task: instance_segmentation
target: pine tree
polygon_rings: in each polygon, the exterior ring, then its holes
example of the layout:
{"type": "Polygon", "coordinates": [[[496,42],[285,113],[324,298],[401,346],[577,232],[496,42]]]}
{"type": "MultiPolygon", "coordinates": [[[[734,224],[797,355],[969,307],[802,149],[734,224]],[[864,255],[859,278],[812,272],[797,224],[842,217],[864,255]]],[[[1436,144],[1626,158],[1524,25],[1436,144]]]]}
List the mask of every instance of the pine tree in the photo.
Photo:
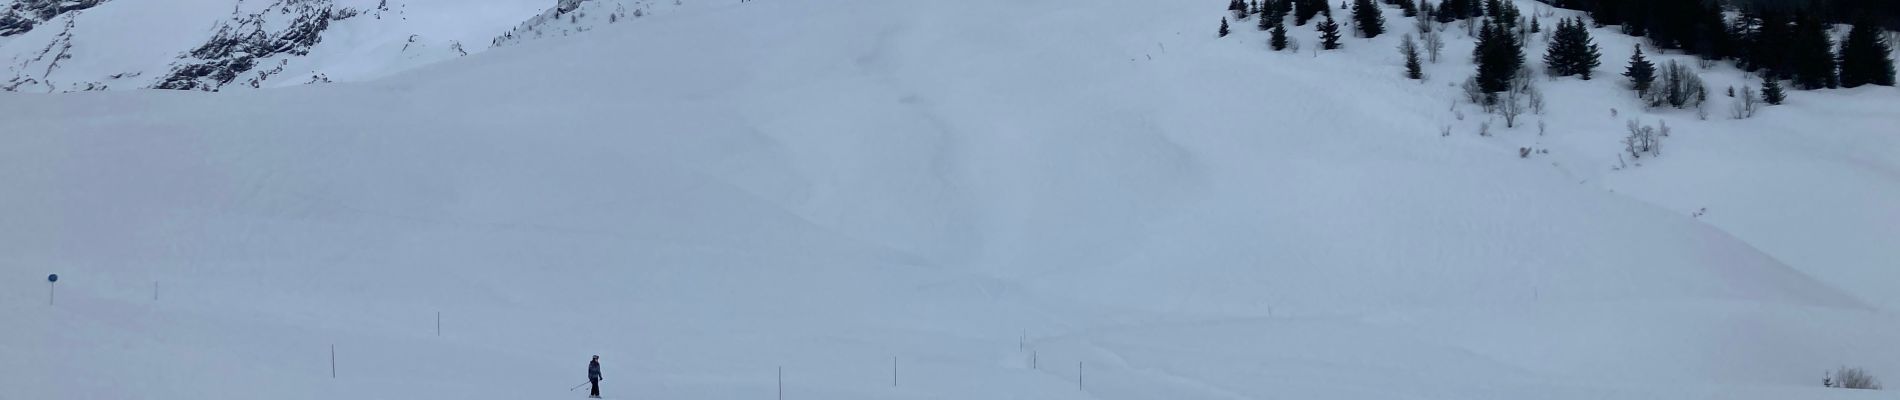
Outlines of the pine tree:
{"type": "Polygon", "coordinates": [[[1695,27],[1696,37],[1692,51],[1706,60],[1719,60],[1733,57],[1738,53],[1736,43],[1737,39],[1733,36],[1730,30],[1731,26],[1720,6],[1697,7],[1701,13],[1699,22],[1695,27]]]}
{"type": "MultiPolygon", "coordinates": [[[[1279,22],[1272,11],[1262,7],[1262,13],[1257,25],[1257,28],[1262,31],[1268,31],[1279,22]]],[[[1262,6],[1266,8],[1271,6],[1262,6]]]]}
{"type": "Polygon", "coordinates": [[[1270,47],[1275,51],[1285,50],[1288,46],[1288,39],[1286,29],[1283,22],[1276,22],[1271,30],[1270,47]]]}
{"type": "Polygon", "coordinates": [[[1763,81],[1761,94],[1764,101],[1771,105],[1781,105],[1785,100],[1785,94],[1779,82],[1780,80],[1772,74],[1762,74],[1763,81]]]}
{"type": "Polygon", "coordinates": [[[1895,71],[1893,61],[1889,56],[1892,50],[1885,36],[1875,21],[1869,17],[1859,18],[1842,44],[1840,54],[1840,86],[1850,88],[1869,84],[1887,86],[1895,86],[1895,71]]]}
{"type": "Polygon", "coordinates": [[[1454,22],[1462,18],[1461,12],[1457,9],[1460,0],[1441,0],[1433,9],[1432,15],[1437,22],[1444,24],[1454,22]]]}
{"type": "Polygon", "coordinates": [[[1422,79],[1422,65],[1420,61],[1420,55],[1418,47],[1410,33],[1404,35],[1399,49],[1405,58],[1406,78],[1417,80],[1422,79]]]}
{"type": "Polygon", "coordinates": [[[1796,89],[1811,90],[1838,87],[1837,64],[1833,50],[1834,44],[1827,31],[1829,25],[1816,16],[1808,15],[1799,19],[1795,29],[1796,33],[1793,60],[1793,78],[1796,89]]]}
{"type": "Polygon", "coordinates": [[[1416,17],[1419,12],[1419,5],[1413,0],[1396,0],[1395,4],[1401,9],[1403,17],[1410,18],[1416,17]]]}
{"type": "Polygon", "coordinates": [[[1623,22],[1620,16],[1621,6],[1615,1],[1600,0],[1593,2],[1589,9],[1590,16],[1596,27],[1602,27],[1610,25],[1619,25],[1623,22]]]}
{"type": "Polygon", "coordinates": [[[1375,38],[1384,32],[1384,19],[1380,8],[1370,0],[1355,0],[1352,6],[1353,16],[1357,30],[1366,38],[1375,38]]]}
{"type": "Polygon", "coordinates": [[[1535,16],[1533,16],[1530,22],[1530,33],[1541,33],[1541,27],[1538,18],[1535,16]]]}
{"type": "Polygon", "coordinates": [[[1230,30],[1228,22],[1226,18],[1222,18],[1220,27],[1218,33],[1219,37],[1225,37],[1230,34],[1230,30]]]}
{"type": "Polygon", "coordinates": [[[1583,80],[1591,80],[1593,69],[1600,66],[1600,52],[1590,35],[1587,28],[1581,20],[1567,20],[1561,20],[1553,35],[1552,41],[1545,56],[1545,62],[1552,75],[1557,76],[1580,75],[1583,80]]]}
{"type": "Polygon", "coordinates": [[[1303,26],[1309,21],[1313,19],[1328,8],[1326,4],[1325,0],[1292,0],[1294,7],[1295,26],[1303,26]]]}
{"type": "Polygon", "coordinates": [[[1624,75],[1630,79],[1631,85],[1640,98],[1649,92],[1656,77],[1656,66],[1644,57],[1640,45],[1637,45],[1624,75]]]}
{"type": "Polygon", "coordinates": [[[1321,34],[1322,42],[1322,48],[1326,50],[1333,50],[1341,48],[1339,26],[1329,14],[1325,20],[1316,25],[1321,34]]]}
{"type": "Polygon", "coordinates": [[[1501,1],[1497,4],[1498,8],[1493,10],[1490,14],[1495,20],[1508,27],[1517,28],[1521,19],[1521,14],[1514,1],[1501,1]]]}
{"type": "MultiPolygon", "coordinates": [[[[1492,21],[1483,25],[1473,57],[1478,65],[1476,80],[1482,93],[1493,94],[1510,90],[1512,81],[1516,76],[1524,61],[1524,55],[1516,37],[1508,28],[1492,21]]],[[[1487,96],[1488,103],[1492,96],[1487,96]]]]}
{"type": "Polygon", "coordinates": [[[1650,10],[1645,10],[1643,0],[1622,0],[1615,2],[1618,9],[1617,14],[1622,18],[1621,26],[1624,33],[1633,36],[1648,36],[1648,31],[1650,10]]]}
{"type": "Polygon", "coordinates": [[[1753,71],[1765,70],[1778,79],[1785,79],[1793,77],[1793,41],[1795,34],[1792,26],[1785,15],[1773,9],[1764,8],[1755,12],[1756,29],[1745,39],[1747,49],[1746,69],[1753,71]]]}

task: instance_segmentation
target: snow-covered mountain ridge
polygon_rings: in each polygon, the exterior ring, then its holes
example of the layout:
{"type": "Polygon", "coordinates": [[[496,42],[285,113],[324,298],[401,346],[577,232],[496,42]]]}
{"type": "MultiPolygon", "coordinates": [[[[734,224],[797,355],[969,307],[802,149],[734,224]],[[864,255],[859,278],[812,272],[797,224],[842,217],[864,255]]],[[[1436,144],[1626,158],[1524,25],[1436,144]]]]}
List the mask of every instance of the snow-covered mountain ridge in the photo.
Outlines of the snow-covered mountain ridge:
{"type": "Polygon", "coordinates": [[[162,1],[88,0],[84,1],[0,0],[0,51],[7,67],[0,75],[0,91],[61,92],[147,88],[214,91],[236,88],[264,88],[339,81],[361,81],[479,52],[505,42],[497,37],[561,35],[673,8],[675,1],[656,6],[644,0],[592,0],[563,5],[551,0],[500,0],[475,2],[444,0],[190,0],[162,1]]]}

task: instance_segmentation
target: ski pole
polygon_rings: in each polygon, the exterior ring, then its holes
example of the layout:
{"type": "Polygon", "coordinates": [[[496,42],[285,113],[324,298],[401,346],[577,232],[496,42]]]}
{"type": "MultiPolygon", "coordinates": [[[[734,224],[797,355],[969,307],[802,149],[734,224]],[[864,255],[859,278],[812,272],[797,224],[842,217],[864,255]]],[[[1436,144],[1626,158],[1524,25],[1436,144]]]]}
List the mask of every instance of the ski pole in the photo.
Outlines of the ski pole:
{"type": "Polygon", "coordinates": [[[570,388],[570,392],[576,390],[580,387],[582,387],[587,385],[592,382],[591,381],[589,382],[584,382],[572,388],[570,388]]]}

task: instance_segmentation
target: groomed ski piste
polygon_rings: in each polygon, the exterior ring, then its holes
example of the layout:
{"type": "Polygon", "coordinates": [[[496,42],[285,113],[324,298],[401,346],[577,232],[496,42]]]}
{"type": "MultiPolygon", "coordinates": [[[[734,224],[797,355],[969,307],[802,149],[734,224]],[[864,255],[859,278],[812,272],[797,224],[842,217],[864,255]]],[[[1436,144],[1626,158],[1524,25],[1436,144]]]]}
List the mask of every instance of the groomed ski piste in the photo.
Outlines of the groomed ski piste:
{"type": "MultiPolygon", "coordinates": [[[[1216,39],[1220,3],[1159,0],[1050,1],[760,0],[694,6],[577,35],[504,47],[366,82],[219,93],[136,91],[52,95],[0,93],[0,367],[0,399],[582,399],[588,356],[601,354],[607,399],[1887,399],[1893,392],[1821,388],[1823,373],[1845,365],[1900,381],[1900,134],[1900,89],[1881,87],[1790,93],[1790,101],[1744,121],[1639,107],[1617,77],[1633,39],[1596,28],[1604,62],[1595,81],[1539,79],[1550,105],[1527,126],[1476,135],[1483,111],[1452,102],[1469,70],[1470,40],[1455,32],[1424,83],[1402,78],[1396,35],[1410,25],[1390,8],[1391,34],[1315,54],[1312,27],[1289,27],[1305,51],[1273,53],[1248,22],[1216,39]],[[1627,119],[1670,124],[1663,156],[1619,164],[1627,119]],[[1524,159],[1520,146],[1550,150],[1524,159]]],[[[1713,89],[1752,81],[1726,65],[1702,72],[1713,89]]]]}

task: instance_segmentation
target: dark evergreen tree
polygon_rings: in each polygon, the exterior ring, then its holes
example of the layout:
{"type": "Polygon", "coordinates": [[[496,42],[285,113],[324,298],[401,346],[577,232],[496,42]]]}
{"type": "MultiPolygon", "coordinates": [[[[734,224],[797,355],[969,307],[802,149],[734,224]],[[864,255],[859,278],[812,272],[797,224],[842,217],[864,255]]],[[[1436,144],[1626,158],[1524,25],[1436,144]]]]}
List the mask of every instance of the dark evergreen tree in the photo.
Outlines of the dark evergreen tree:
{"type": "MultiPolygon", "coordinates": [[[[1477,45],[1474,51],[1474,58],[1478,66],[1476,81],[1481,91],[1488,94],[1493,94],[1510,90],[1511,83],[1522,66],[1525,58],[1516,36],[1507,27],[1494,22],[1484,24],[1479,36],[1477,45]]],[[[1487,104],[1489,103],[1492,96],[1487,96],[1487,104]]]]}
{"type": "Polygon", "coordinates": [[[1573,59],[1576,63],[1576,72],[1582,80],[1592,80],[1594,73],[1594,69],[1601,66],[1601,53],[1581,18],[1577,18],[1573,23],[1574,36],[1581,38],[1583,45],[1578,51],[1573,59]]]}
{"type": "Polygon", "coordinates": [[[1263,12],[1258,21],[1257,28],[1262,31],[1269,31],[1274,25],[1278,24],[1278,19],[1273,17],[1275,17],[1275,13],[1270,10],[1263,8],[1263,12]]]}
{"type": "Polygon", "coordinates": [[[1552,41],[1545,56],[1545,63],[1550,73],[1555,76],[1565,76],[1580,75],[1584,81],[1592,78],[1593,69],[1600,66],[1600,52],[1583,22],[1579,20],[1562,20],[1553,34],[1552,41]]]}
{"type": "Polygon", "coordinates": [[[1384,32],[1384,19],[1380,7],[1371,0],[1355,0],[1352,7],[1354,21],[1357,29],[1364,38],[1375,38],[1384,32]]]}
{"type": "Polygon", "coordinates": [[[1339,49],[1341,45],[1340,41],[1341,35],[1339,31],[1339,26],[1329,14],[1326,19],[1317,24],[1317,29],[1321,34],[1322,44],[1322,48],[1326,50],[1332,50],[1339,49]]]}
{"type": "Polygon", "coordinates": [[[1294,7],[1295,26],[1303,26],[1318,15],[1327,8],[1325,0],[1292,0],[1294,7]]]}
{"type": "Polygon", "coordinates": [[[1494,4],[1487,5],[1487,10],[1492,19],[1507,27],[1518,28],[1518,24],[1521,14],[1513,1],[1494,0],[1494,4]]]}
{"type": "Polygon", "coordinates": [[[1642,7],[1645,0],[1619,0],[1614,2],[1618,9],[1617,14],[1622,18],[1621,25],[1623,33],[1634,36],[1646,36],[1650,13],[1642,7]]]}
{"type": "Polygon", "coordinates": [[[1287,32],[1283,22],[1277,22],[1272,26],[1270,41],[1270,47],[1275,51],[1285,50],[1288,46],[1288,41],[1287,32]]]}
{"type": "Polygon", "coordinates": [[[1417,80],[1422,79],[1422,67],[1419,50],[1417,45],[1410,34],[1406,34],[1403,38],[1399,49],[1405,59],[1406,78],[1417,80]]]}
{"type": "Polygon", "coordinates": [[[1700,20],[1696,26],[1694,43],[1690,48],[1691,52],[1699,55],[1706,60],[1720,60],[1738,56],[1737,39],[1731,34],[1731,25],[1727,19],[1721,7],[1697,7],[1700,20]]]}
{"type": "Polygon", "coordinates": [[[1781,105],[1785,100],[1785,94],[1779,82],[1781,80],[1770,74],[1763,74],[1762,93],[1762,97],[1764,101],[1772,105],[1781,105]]]}
{"type": "Polygon", "coordinates": [[[1462,18],[1459,11],[1455,10],[1461,0],[1440,0],[1437,6],[1433,7],[1432,15],[1435,21],[1442,23],[1450,23],[1462,18]]]}
{"type": "Polygon", "coordinates": [[[1747,58],[1743,64],[1748,71],[1759,71],[1764,70],[1779,80],[1793,77],[1793,57],[1794,29],[1785,14],[1773,9],[1762,8],[1757,10],[1751,19],[1755,21],[1755,28],[1745,40],[1747,49],[1747,58]]]}
{"type": "Polygon", "coordinates": [[[1837,64],[1833,50],[1834,44],[1827,30],[1829,25],[1817,16],[1805,15],[1799,18],[1795,28],[1796,32],[1793,59],[1793,76],[1794,86],[1799,89],[1810,90],[1838,87],[1837,64]]]}
{"type": "Polygon", "coordinates": [[[1393,3],[1401,9],[1403,17],[1410,18],[1416,17],[1419,12],[1419,5],[1413,0],[1397,0],[1393,3]]]}
{"type": "Polygon", "coordinates": [[[1630,79],[1632,89],[1636,91],[1639,97],[1645,96],[1651,88],[1656,77],[1656,66],[1644,57],[1640,45],[1637,45],[1624,75],[1630,79]]]}
{"type": "Polygon", "coordinates": [[[1624,21],[1621,16],[1623,7],[1619,1],[1609,0],[1599,0],[1592,3],[1588,9],[1592,19],[1597,27],[1613,25],[1621,25],[1624,21]]]}
{"type": "Polygon", "coordinates": [[[1541,27],[1538,18],[1534,15],[1530,21],[1530,33],[1541,33],[1541,27]]]}
{"type": "Polygon", "coordinates": [[[1885,36],[1873,18],[1859,18],[1841,46],[1840,57],[1840,86],[1850,88],[1869,84],[1885,86],[1895,86],[1895,71],[1893,61],[1890,57],[1892,49],[1885,36]]]}
{"type": "Polygon", "coordinates": [[[1748,69],[1747,65],[1751,59],[1749,55],[1751,46],[1748,42],[1756,28],[1755,19],[1745,13],[1730,21],[1726,34],[1731,43],[1730,57],[1736,59],[1738,68],[1748,69]]]}
{"type": "Polygon", "coordinates": [[[1218,33],[1218,37],[1225,37],[1230,34],[1230,30],[1228,22],[1226,18],[1222,18],[1220,27],[1218,33]]]}

